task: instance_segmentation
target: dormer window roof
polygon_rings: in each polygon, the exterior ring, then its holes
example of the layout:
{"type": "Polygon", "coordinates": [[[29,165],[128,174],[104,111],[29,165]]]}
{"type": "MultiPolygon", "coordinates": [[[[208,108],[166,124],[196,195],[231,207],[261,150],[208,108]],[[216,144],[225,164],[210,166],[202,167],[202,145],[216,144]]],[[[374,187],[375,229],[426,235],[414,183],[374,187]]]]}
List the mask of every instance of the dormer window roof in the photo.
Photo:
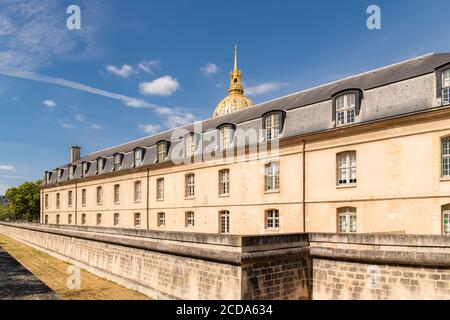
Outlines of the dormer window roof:
{"type": "Polygon", "coordinates": [[[362,90],[358,89],[347,89],[349,90],[342,91],[336,94],[332,97],[333,113],[333,121],[335,121],[336,127],[339,127],[353,124],[356,122],[357,116],[359,116],[361,104],[362,94],[362,90]]]}
{"type": "Polygon", "coordinates": [[[103,172],[106,162],[106,159],[101,157],[102,158],[98,158],[96,162],[97,166],[97,174],[99,174],[103,172]]]}
{"type": "Polygon", "coordinates": [[[263,119],[264,141],[270,141],[277,140],[281,134],[283,130],[285,117],[285,112],[281,111],[273,111],[263,115],[263,119]]]}
{"type": "Polygon", "coordinates": [[[161,141],[156,144],[157,153],[157,163],[161,163],[165,161],[167,157],[170,145],[171,144],[167,141],[161,141]]]}
{"type": "Polygon", "coordinates": [[[145,149],[140,147],[134,150],[134,167],[140,167],[144,159],[145,149]]]}
{"type": "Polygon", "coordinates": [[[114,155],[114,171],[119,171],[122,165],[123,155],[124,154],[118,153],[114,155]]]}
{"type": "Polygon", "coordinates": [[[89,170],[90,164],[89,162],[83,162],[82,165],[82,176],[86,176],[87,175],[89,170]]]}
{"type": "Polygon", "coordinates": [[[73,165],[69,167],[69,179],[73,179],[75,174],[76,168],[76,167],[77,166],[73,165]]]}

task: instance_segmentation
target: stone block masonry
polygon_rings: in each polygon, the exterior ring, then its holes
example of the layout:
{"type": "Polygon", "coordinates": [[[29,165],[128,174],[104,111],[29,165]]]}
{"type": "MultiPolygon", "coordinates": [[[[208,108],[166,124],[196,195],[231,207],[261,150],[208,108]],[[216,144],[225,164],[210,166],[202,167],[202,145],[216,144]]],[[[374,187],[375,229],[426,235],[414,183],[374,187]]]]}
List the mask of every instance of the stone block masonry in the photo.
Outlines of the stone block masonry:
{"type": "Polygon", "coordinates": [[[153,231],[126,229],[0,223],[0,232],[118,283],[156,298],[165,299],[260,300],[271,299],[294,300],[305,299],[365,299],[369,300],[386,299],[450,299],[450,238],[437,236],[421,236],[366,234],[338,235],[334,234],[290,234],[251,236],[242,236],[153,231]]]}

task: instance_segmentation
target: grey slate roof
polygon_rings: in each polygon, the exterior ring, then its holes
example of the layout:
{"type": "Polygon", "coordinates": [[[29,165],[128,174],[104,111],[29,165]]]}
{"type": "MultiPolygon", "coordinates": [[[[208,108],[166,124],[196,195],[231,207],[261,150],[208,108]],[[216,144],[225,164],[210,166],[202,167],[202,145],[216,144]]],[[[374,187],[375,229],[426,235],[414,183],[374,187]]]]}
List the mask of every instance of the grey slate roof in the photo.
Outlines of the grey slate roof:
{"type": "MultiPolygon", "coordinates": [[[[357,88],[364,91],[433,73],[436,69],[450,62],[450,53],[443,53],[439,54],[431,54],[402,62],[389,66],[364,73],[293,94],[260,104],[253,107],[223,116],[202,121],[202,131],[207,132],[213,130],[225,123],[240,124],[244,127],[249,127],[246,123],[259,119],[267,112],[279,110],[288,111],[301,108],[329,100],[332,96],[341,91],[357,88]]],[[[78,165],[74,179],[81,179],[81,163],[85,161],[94,161],[100,157],[108,158],[103,173],[111,172],[113,168],[112,156],[117,153],[125,154],[121,170],[132,168],[133,163],[132,154],[133,150],[139,147],[146,148],[143,165],[155,164],[156,156],[156,143],[160,141],[171,141],[172,147],[181,141],[171,139],[173,130],[171,130],[90,154],[71,164],[67,164],[59,168],[64,168],[63,182],[67,180],[67,166],[72,165],[78,165]]],[[[95,163],[93,163],[87,176],[96,175],[95,163]]],[[[299,135],[306,132],[291,130],[288,136],[299,135]]],[[[50,184],[56,183],[57,172],[53,172],[50,184]]],[[[194,124],[182,127],[190,132],[194,130],[194,124]]],[[[320,105],[316,106],[320,110],[320,105]]],[[[299,128],[303,126],[295,125],[299,128]]]]}

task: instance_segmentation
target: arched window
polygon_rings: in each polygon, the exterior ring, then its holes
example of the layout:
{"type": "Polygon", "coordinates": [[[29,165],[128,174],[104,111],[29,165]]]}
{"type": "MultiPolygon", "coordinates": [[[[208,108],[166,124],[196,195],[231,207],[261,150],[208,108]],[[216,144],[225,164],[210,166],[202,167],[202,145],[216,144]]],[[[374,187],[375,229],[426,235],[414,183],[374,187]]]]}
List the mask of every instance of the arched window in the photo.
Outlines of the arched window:
{"type": "Polygon", "coordinates": [[[442,206],[442,234],[445,236],[450,236],[450,204],[449,204],[442,206]]]}
{"type": "Polygon", "coordinates": [[[274,191],[279,190],[280,186],[280,172],[279,163],[277,162],[271,162],[265,165],[265,191],[274,191]]]}
{"type": "Polygon", "coordinates": [[[347,89],[349,90],[342,91],[332,96],[333,113],[333,117],[332,117],[335,122],[337,127],[342,126],[349,125],[355,123],[356,118],[359,114],[361,107],[361,102],[363,94],[362,90],[358,89],[347,89]]]}
{"type": "Polygon", "coordinates": [[[357,184],[357,174],[356,151],[347,151],[349,152],[344,152],[337,154],[337,181],[338,185],[342,185],[357,184]]]}
{"type": "Polygon", "coordinates": [[[442,168],[442,177],[450,177],[450,137],[448,137],[441,140],[441,147],[442,153],[441,151],[442,160],[441,158],[442,168]]]}
{"type": "Polygon", "coordinates": [[[337,218],[338,224],[338,233],[356,233],[357,231],[357,219],[356,208],[350,207],[346,207],[344,208],[340,208],[337,210],[338,220],[337,218]]]}
{"type": "Polygon", "coordinates": [[[134,150],[134,167],[138,167],[142,164],[144,157],[144,149],[142,148],[138,148],[134,150]]]}
{"type": "Polygon", "coordinates": [[[270,210],[265,211],[265,225],[266,229],[279,229],[280,225],[280,219],[279,210],[274,209],[270,209],[270,210]]]}

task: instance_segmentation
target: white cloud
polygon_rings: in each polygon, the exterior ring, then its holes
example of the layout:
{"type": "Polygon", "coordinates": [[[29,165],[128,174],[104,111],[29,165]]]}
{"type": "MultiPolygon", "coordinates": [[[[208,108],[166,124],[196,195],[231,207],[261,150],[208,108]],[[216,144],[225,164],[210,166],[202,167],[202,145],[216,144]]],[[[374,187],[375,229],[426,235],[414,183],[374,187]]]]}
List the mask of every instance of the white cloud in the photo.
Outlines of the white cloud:
{"type": "Polygon", "coordinates": [[[85,116],[81,114],[77,114],[75,117],[76,121],[81,122],[85,122],[85,116]]]}
{"type": "Polygon", "coordinates": [[[208,76],[215,74],[220,71],[220,69],[216,64],[212,63],[207,63],[205,66],[201,67],[201,73],[202,71],[203,75],[208,76]]]}
{"type": "Polygon", "coordinates": [[[133,67],[127,64],[125,64],[121,67],[120,68],[113,65],[109,65],[106,67],[107,71],[113,74],[124,78],[128,78],[130,75],[134,73],[134,71],[133,67]]]}
{"type": "Polygon", "coordinates": [[[0,165],[0,171],[14,171],[15,169],[16,168],[12,165],[0,165]]]}
{"type": "Polygon", "coordinates": [[[60,78],[41,75],[34,72],[0,66],[0,74],[16,78],[29,80],[44,83],[60,86],[109,98],[120,101],[128,107],[137,108],[144,108],[151,109],[164,119],[164,123],[168,128],[172,128],[178,124],[182,125],[196,119],[194,115],[181,108],[172,108],[153,104],[144,100],[96,88],[80,83],[60,78]]]}
{"type": "Polygon", "coordinates": [[[67,129],[72,129],[75,127],[71,124],[66,122],[61,121],[60,124],[62,128],[67,129]]]}
{"type": "Polygon", "coordinates": [[[268,83],[264,83],[253,86],[251,86],[245,89],[246,94],[250,96],[260,95],[269,93],[275,91],[279,89],[285,85],[284,83],[270,82],[266,82],[268,83]]]}
{"type": "Polygon", "coordinates": [[[160,68],[161,62],[157,60],[149,60],[147,61],[143,61],[138,64],[138,70],[142,71],[149,74],[154,74],[154,69],[160,68]]]}
{"type": "Polygon", "coordinates": [[[146,125],[140,124],[139,123],[138,128],[148,134],[154,134],[160,131],[161,130],[161,126],[160,125],[156,125],[148,124],[146,125]]]}
{"type": "Polygon", "coordinates": [[[91,129],[96,130],[101,130],[103,129],[100,125],[96,124],[92,124],[90,127],[91,129]]]}
{"type": "Polygon", "coordinates": [[[46,100],[44,101],[43,102],[43,103],[46,107],[51,108],[52,108],[56,107],[56,103],[52,100],[46,100]]]}
{"type": "Polygon", "coordinates": [[[0,16],[0,36],[2,36],[9,35],[13,33],[14,29],[8,18],[4,16],[0,16]]]}
{"type": "Polygon", "coordinates": [[[140,84],[139,88],[141,94],[145,95],[166,96],[164,97],[170,96],[176,92],[180,87],[178,80],[170,76],[165,76],[160,78],[159,78],[150,82],[144,82],[140,84]]]}

